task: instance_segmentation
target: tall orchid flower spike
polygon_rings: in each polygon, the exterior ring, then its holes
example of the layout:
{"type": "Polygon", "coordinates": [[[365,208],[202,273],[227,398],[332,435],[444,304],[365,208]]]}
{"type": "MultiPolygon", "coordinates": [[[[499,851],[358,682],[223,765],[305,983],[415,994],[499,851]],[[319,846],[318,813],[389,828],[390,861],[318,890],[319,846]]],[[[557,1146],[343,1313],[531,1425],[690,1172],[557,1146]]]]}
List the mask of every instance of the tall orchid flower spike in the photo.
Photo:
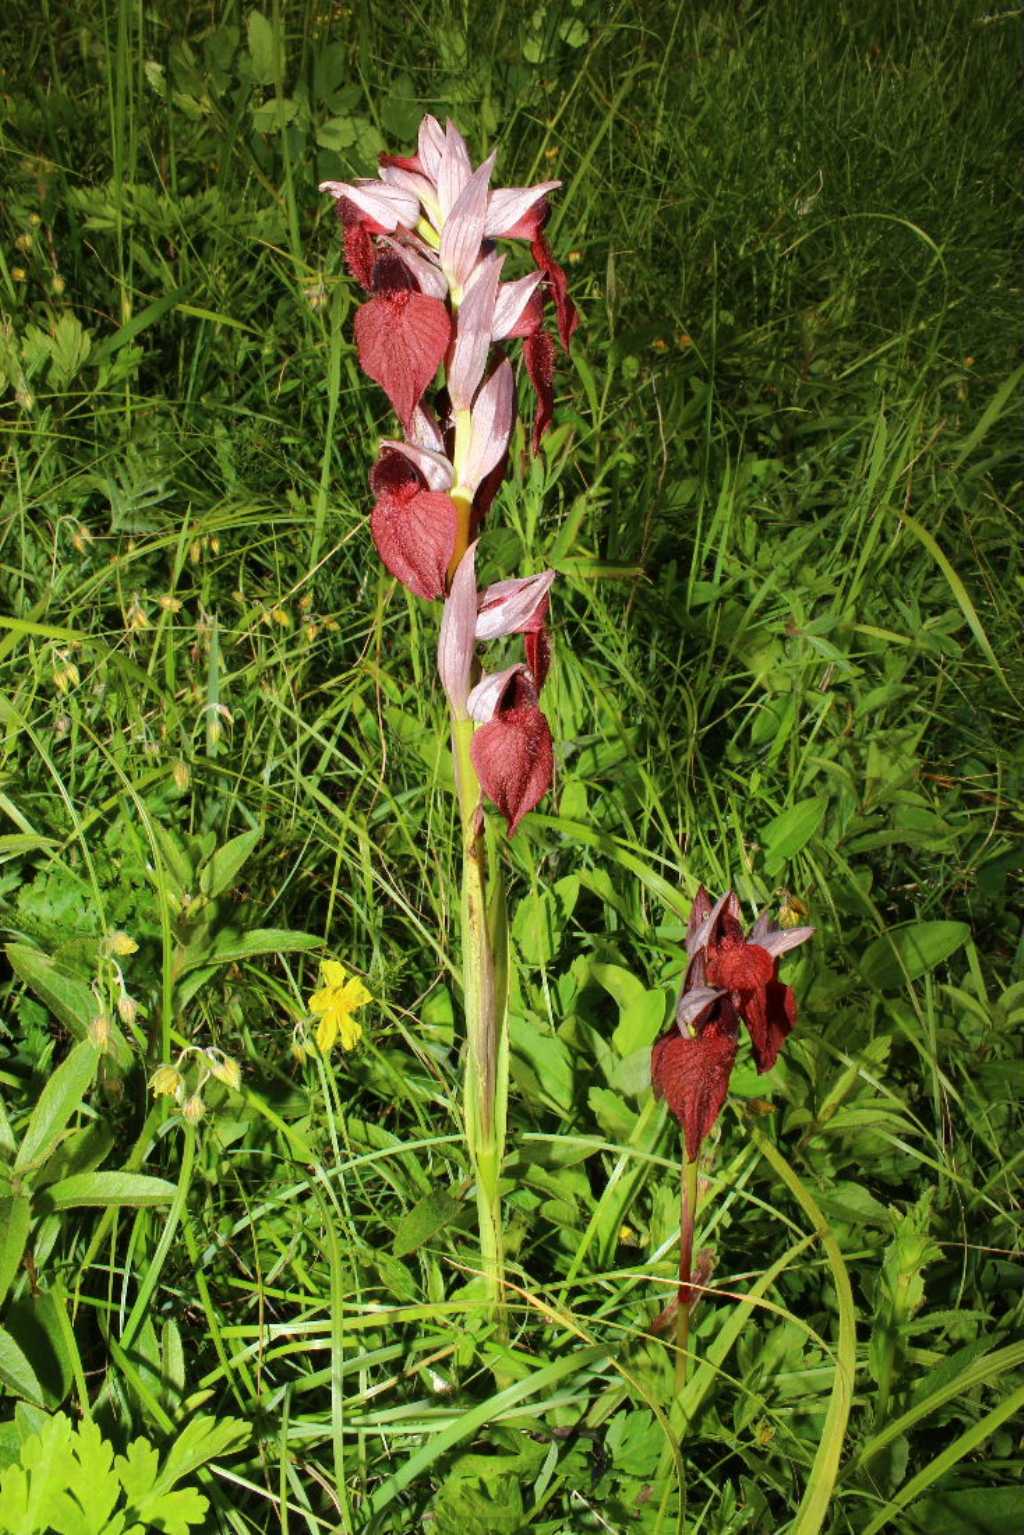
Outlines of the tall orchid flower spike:
{"type": "Polygon", "coordinates": [[[505,989],[507,936],[495,821],[484,814],[485,797],[503,814],[511,836],[551,786],[555,764],[551,730],[538,702],[552,656],[547,624],[553,572],[493,583],[481,595],[476,582],[476,541],[506,470],[515,411],[514,343],[521,341],[523,362],[538,398],[531,437],[535,450],[553,417],[554,342],[544,329],[545,297],[553,294],[562,341],[566,347],[578,320],[561,271],[543,237],[554,181],[520,188],[492,188],[493,155],[476,168],[458,128],[427,116],[420,125],[415,154],[381,157],[379,179],[322,183],[336,201],[347,265],[368,296],[354,317],[360,366],[385,392],[401,424],[401,433],[383,439],[371,474],[373,538],[385,567],[415,595],[444,603],[437,652],[438,671],[449,705],[462,857],[462,990],[466,1029],[466,1135],[475,1181],[483,1269],[493,1316],[502,1324],[503,1248],[501,1186],[509,1060],[505,989]],[[522,634],[525,659],[497,673],[480,673],[478,646],[522,634]],[[538,270],[502,283],[504,259],[493,243],[504,238],[529,240],[538,270]]]}

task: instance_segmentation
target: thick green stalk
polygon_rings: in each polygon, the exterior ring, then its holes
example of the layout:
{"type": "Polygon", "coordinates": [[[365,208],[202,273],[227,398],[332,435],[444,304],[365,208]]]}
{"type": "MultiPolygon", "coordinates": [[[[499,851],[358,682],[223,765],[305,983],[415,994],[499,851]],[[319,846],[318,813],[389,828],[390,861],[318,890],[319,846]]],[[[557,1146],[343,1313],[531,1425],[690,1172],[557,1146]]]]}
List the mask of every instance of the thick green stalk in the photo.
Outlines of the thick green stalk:
{"type": "Polygon", "coordinates": [[[689,1283],[692,1277],[692,1263],[694,1228],[697,1196],[698,1160],[689,1160],[684,1146],[682,1154],[681,1187],[681,1222],[680,1233],[679,1298],[676,1319],[676,1392],[681,1393],[687,1382],[689,1363],[689,1339],[690,1319],[694,1297],[689,1289],[689,1283]]]}
{"type": "Polygon", "coordinates": [[[504,1150],[507,1047],[504,1037],[504,991],[501,956],[496,964],[496,947],[504,947],[504,933],[495,931],[493,903],[488,900],[487,840],[479,783],[470,751],[474,726],[470,719],[453,719],[453,750],[462,834],[463,872],[461,909],[464,1005],[467,1036],[465,1107],[468,1148],[475,1176],[480,1240],[489,1306],[494,1317],[501,1323],[504,1258],[499,1183],[504,1150]]]}

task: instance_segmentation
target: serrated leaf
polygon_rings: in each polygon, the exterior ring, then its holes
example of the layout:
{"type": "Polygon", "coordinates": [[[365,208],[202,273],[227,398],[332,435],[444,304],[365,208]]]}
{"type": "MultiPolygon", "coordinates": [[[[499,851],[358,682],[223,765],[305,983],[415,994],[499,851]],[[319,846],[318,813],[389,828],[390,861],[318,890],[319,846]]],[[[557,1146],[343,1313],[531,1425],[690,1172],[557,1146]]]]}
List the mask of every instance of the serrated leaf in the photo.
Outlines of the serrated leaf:
{"type": "Polygon", "coordinates": [[[92,344],[91,338],[73,313],[65,311],[56,325],[51,341],[51,354],[50,383],[57,389],[65,388],[77,375],[89,357],[92,344]]]}
{"type": "Polygon", "coordinates": [[[392,1245],[392,1254],[398,1259],[415,1251],[429,1241],[456,1217],[461,1208],[460,1202],[444,1190],[438,1190],[424,1197],[400,1218],[397,1224],[392,1245]]]}
{"type": "Polygon", "coordinates": [[[207,1415],[200,1415],[188,1422],[171,1444],[157,1483],[158,1488],[167,1489],[212,1459],[240,1448],[248,1442],[251,1428],[243,1421],[231,1418],[217,1419],[207,1415]]]}
{"type": "Polygon", "coordinates": [[[316,142],[319,147],[339,153],[351,148],[356,142],[356,126],[349,117],[334,117],[322,124],[316,132],[316,142]]]}
{"type": "Polygon", "coordinates": [[[882,935],[868,946],[861,959],[861,971],[868,983],[882,990],[901,988],[906,981],[913,981],[928,973],[952,955],[971,935],[967,923],[937,920],[914,923],[882,935]]]}
{"type": "Polygon", "coordinates": [[[56,1210],[83,1207],[103,1208],[125,1206],[136,1208],[152,1207],[168,1203],[176,1194],[176,1186],[163,1179],[147,1175],[116,1171],[80,1173],[61,1180],[45,1189],[43,1197],[48,1208],[56,1210]]]}
{"type": "Polygon", "coordinates": [[[63,1129],[79,1107],[94,1078],[99,1061],[99,1053],[87,1042],[77,1044],[44,1086],[23,1137],[15,1163],[15,1173],[25,1173],[43,1162],[63,1129]]]}

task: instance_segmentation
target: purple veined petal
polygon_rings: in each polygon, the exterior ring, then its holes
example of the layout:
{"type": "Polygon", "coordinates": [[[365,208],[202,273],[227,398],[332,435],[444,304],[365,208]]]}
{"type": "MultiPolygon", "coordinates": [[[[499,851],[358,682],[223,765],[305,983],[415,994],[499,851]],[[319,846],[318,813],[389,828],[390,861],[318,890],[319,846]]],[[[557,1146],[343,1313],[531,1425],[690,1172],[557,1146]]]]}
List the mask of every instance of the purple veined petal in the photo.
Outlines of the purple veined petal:
{"type": "Polygon", "coordinates": [[[487,188],[496,158],[493,153],[468,179],[454,204],[446,216],[440,240],[440,264],[452,286],[464,287],[479,257],[484,234],[487,188]]]}
{"type": "Polygon", "coordinates": [[[429,448],[436,453],[444,456],[444,439],[440,428],[432,411],[421,403],[415,408],[408,432],[410,441],[417,446],[429,448]]]}
{"type": "Polygon", "coordinates": [[[561,186],[561,181],[554,180],[526,188],[502,188],[492,191],[488,201],[485,224],[485,235],[489,238],[499,238],[508,230],[514,227],[527,212],[549,192],[561,186]]]}
{"type": "Polygon", "coordinates": [[[452,409],[457,411],[469,410],[483,376],[491,343],[500,273],[505,257],[492,254],[478,262],[472,273],[459,309],[452,358],[447,380],[452,409]]]}
{"type": "Polygon", "coordinates": [[[454,472],[451,463],[444,454],[413,442],[394,440],[381,440],[380,449],[390,449],[402,455],[413,464],[422,475],[430,491],[449,491],[454,483],[454,472]]]}
{"type": "Polygon", "coordinates": [[[775,930],[767,910],[759,915],[750,929],[746,936],[746,941],[760,946],[767,947],[765,941],[771,933],[775,930]]]}
{"type": "Polygon", "coordinates": [[[419,206],[431,223],[438,227],[441,221],[440,208],[435,187],[425,175],[399,166],[385,164],[380,167],[378,174],[382,182],[401,190],[416,198],[419,206]]]}
{"type": "Polygon", "coordinates": [[[468,714],[479,724],[486,724],[492,719],[510,684],[518,677],[529,683],[528,670],[522,662],[516,663],[500,672],[485,674],[479,683],[470,692],[466,706],[468,714]]]}
{"type": "Polygon", "coordinates": [[[375,180],[362,180],[351,183],[327,181],[320,184],[320,190],[329,192],[336,198],[345,198],[388,232],[392,232],[400,225],[415,226],[420,210],[419,200],[403,189],[375,180]]]}
{"type": "Polygon", "coordinates": [[[436,179],[442,217],[446,220],[472,175],[472,165],[465,141],[450,119],[447,123],[437,168],[436,179]]]}
{"type": "Polygon", "coordinates": [[[733,893],[728,890],[714,905],[693,934],[687,936],[686,943],[687,954],[693,955],[705,947],[720,915],[733,893]]]}
{"type": "Polygon", "coordinates": [[[499,340],[509,335],[517,325],[526,307],[544,276],[542,271],[538,270],[522,278],[501,285],[495,306],[492,339],[499,340]]]}
{"type": "Polygon", "coordinates": [[[483,641],[523,633],[545,617],[549,590],[556,576],[552,569],[533,576],[506,580],[488,587],[481,597],[476,623],[476,639],[483,641]]]}
{"type": "Polygon", "coordinates": [[[448,283],[437,265],[406,242],[394,240],[387,236],[380,236],[379,245],[385,245],[394,251],[416,280],[421,292],[438,299],[445,300],[448,294],[448,283]]]}
{"type": "Polygon", "coordinates": [[[466,719],[475,646],[474,632],[477,601],[475,562],[476,543],[472,543],[467,549],[456,570],[444,608],[439,635],[437,661],[440,678],[450,701],[454,716],[458,719],[466,719]]]}
{"type": "Polygon", "coordinates": [[[701,1015],[707,1011],[717,999],[727,994],[723,989],[705,986],[701,986],[685,990],[680,996],[676,1011],[676,1022],[681,1032],[685,1032],[700,1019],[701,1015]]]}
{"type": "Polygon", "coordinates": [[[418,134],[418,158],[425,174],[433,183],[436,189],[441,164],[445,149],[445,132],[436,118],[427,113],[421,121],[418,134]]]}
{"type": "Polygon", "coordinates": [[[763,948],[774,958],[778,958],[810,939],[816,930],[811,926],[789,929],[779,929],[766,933],[763,937],[753,938],[753,931],[747,941],[763,948]]]}
{"type": "Polygon", "coordinates": [[[507,359],[499,363],[478,393],[472,409],[472,426],[470,444],[461,476],[463,483],[473,494],[484,479],[499,462],[506,450],[513,422],[514,383],[511,365],[507,359]]]}

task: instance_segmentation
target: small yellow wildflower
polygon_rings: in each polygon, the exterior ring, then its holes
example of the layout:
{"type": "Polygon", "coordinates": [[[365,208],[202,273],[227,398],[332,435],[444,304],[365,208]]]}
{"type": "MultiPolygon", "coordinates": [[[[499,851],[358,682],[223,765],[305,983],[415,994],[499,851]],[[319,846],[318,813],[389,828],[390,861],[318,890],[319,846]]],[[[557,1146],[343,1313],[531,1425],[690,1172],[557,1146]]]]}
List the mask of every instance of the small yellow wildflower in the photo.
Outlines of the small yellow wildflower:
{"type": "Polygon", "coordinates": [[[106,952],[110,955],[125,957],[135,954],[138,950],[138,945],[128,934],[121,930],[116,930],[107,935],[105,943],[106,952]]]}
{"type": "Polygon", "coordinates": [[[240,1090],[241,1080],[241,1070],[238,1061],[218,1050],[206,1049],[205,1058],[211,1073],[215,1079],[221,1082],[236,1092],[240,1090]]]}
{"type": "Polygon", "coordinates": [[[367,988],[357,977],[349,977],[344,967],[338,961],[324,960],[321,966],[323,985],[310,999],[310,1009],[320,1018],[316,1035],[317,1046],[323,1054],[328,1054],[338,1039],[345,1051],[354,1049],[362,1035],[362,1027],[352,1016],[354,1011],[374,1000],[367,988]]]}
{"type": "Polygon", "coordinates": [[[183,1117],[188,1124],[196,1125],[206,1112],[206,1105],[197,1091],[189,1097],[182,1106],[181,1111],[183,1117]]]}

